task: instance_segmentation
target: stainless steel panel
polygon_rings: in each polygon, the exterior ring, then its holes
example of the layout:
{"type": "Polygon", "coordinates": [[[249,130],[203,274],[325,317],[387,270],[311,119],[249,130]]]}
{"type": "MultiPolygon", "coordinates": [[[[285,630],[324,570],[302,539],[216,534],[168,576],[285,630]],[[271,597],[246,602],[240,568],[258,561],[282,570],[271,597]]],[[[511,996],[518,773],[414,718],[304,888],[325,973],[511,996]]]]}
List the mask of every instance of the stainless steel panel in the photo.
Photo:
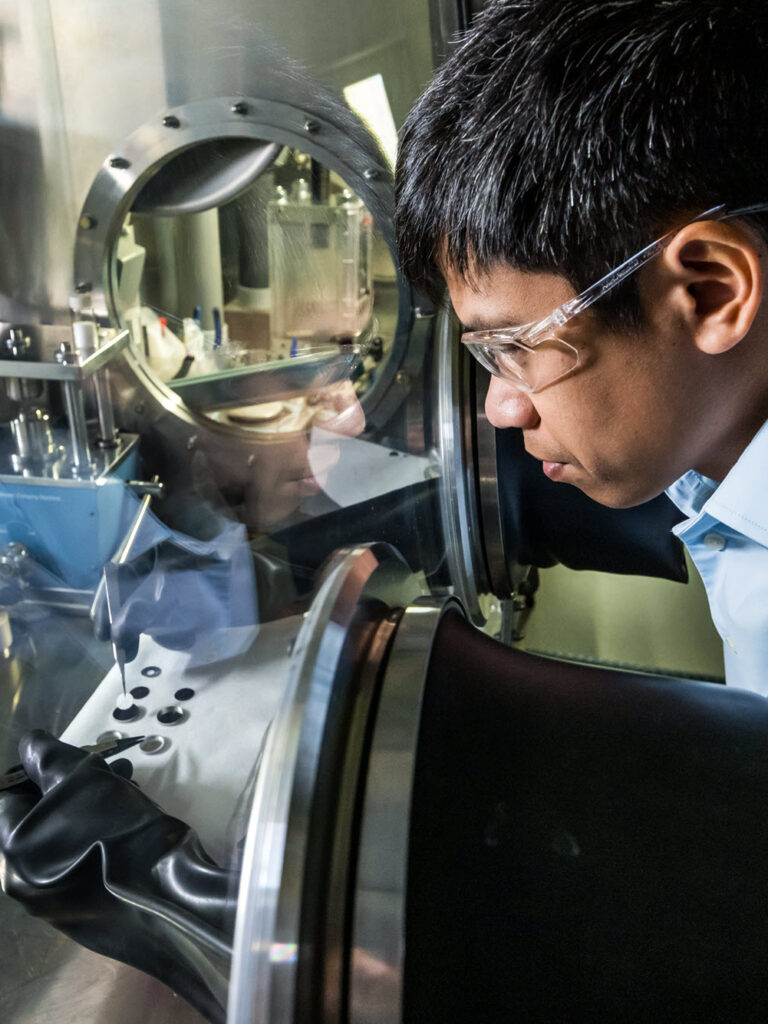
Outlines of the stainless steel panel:
{"type": "Polygon", "coordinates": [[[0,321],[35,321],[63,313],[72,284],[71,260],[77,213],[99,168],[116,143],[165,108],[207,97],[257,93],[286,99],[297,63],[336,89],[378,72],[383,75],[397,125],[431,72],[427,3],[399,3],[396,18],[389,5],[360,0],[351,16],[349,0],[326,0],[321,5],[295,0],[277,5],[253,0],[134,0],[129,4],[99,0],[1,0],[0,5],[0,40],[4,67],[0,148],[0,238],[4,251],[15,253],[0,269],[0,321]]]}
{"type": "Polygon", "coordinates": [[[116,355],[127,347],[130,335],[125,331],[119,334],[82,362],[60,362],[52,363],[29,361],[0,360],[0,378],[9,378],[66,382],[82,381],[106,366],[116,355]]]}

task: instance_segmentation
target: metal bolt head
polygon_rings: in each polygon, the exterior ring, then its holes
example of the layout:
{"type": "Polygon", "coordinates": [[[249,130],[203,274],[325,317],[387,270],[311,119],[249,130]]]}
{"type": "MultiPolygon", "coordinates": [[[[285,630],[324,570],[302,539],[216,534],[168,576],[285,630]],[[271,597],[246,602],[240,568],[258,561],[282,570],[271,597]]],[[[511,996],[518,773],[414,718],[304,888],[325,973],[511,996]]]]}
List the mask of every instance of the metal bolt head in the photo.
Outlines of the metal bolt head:
{"type": "Polygon", "coordinates": [[[65,364],[73,362],[76,357],[72,350],[72,345],[68,342],[65,341],[60,343],[56,352],[55,353],[55,361],[60,364],[65,364]]]}
{"type": "Polygon", "coordinates": [[[28,351],[31,346],[30,338],[24,335],[22,331],[18,328],[11,328],[8,336],[6,340],[6,347],[13,358],[20,358],[28,351]]]}
{"type": "Polygon", "coordinates": [[[23,544],[16,542],[12,542],[0,551],[0,577],[7,579],[15,578],[22,575],[23,571],[28,567],[30,558],[29,552],[23,544]]]}
{"type": "Polygon", "coordinates": [[[247,104],[243,101],[238,101],[231,105],[231,112],[237,115],[241,116],[245,116],[248,112],[249,108],[247,104]]]}
{"type": "Polygon", "coordinates": [[[110,167],[117,169],[126,169],[130,167],[130,162],[124,157],[120,156],[117,156],[110,158],[109,163],[110,167]]]}
{"type": "Polygon", "coordinates": [[[320,124],[316,121],[311,119],[307,119],[303,126],[305,132],[309,134],[317,134],[320,130],[320,124]]]}
{"type": "Polygon", "coordinates": [[[410,378],[408,374],[402,371],[397,373],[395,378],[397,385],[404,389],[408,388],[410,384],[410,378]]]}
{"type": "Polygon", "coordinates": [[[374,167],[370,167],[363,170],[363,175],[364,179],[368,181],[372,181],[376,180],[380,177],[380,173],[378,168],[374,167]]]}
{"type": "Polygon", "coordinates": [[[83,230],[93,230],[97,225],[97,219],[87,214],[83,214],[79,220],[79,227],[83,230]]]}
{"type": "Polygon", "coordinates": [[[134,407],[135,414],[139,415],[143,415],[146,407],[144,402],[138,402],[134,407]]]}
{"type": "Polygon", "coordinates": [[[178,117],[174,115],[166,115],[162,121],[163,126],[172,129],[178,129],[180,126],[180,121],[178,117]]]}

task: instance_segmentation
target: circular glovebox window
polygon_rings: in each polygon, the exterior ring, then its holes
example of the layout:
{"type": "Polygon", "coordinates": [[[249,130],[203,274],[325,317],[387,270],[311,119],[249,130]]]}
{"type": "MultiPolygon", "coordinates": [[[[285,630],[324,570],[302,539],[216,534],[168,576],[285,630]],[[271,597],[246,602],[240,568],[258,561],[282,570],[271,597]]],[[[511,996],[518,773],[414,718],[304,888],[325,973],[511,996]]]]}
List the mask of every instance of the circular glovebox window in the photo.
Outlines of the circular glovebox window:
{"type": "MultiPolygon", "coordinates": [[[[265,429],[263,408],[275,394],[294,396],[294,404],[331,385],[347,383],[364,405],[369,423],[379,400],[392,384],[405,354],[412,320],[411,291],[395,269],[392,173],[369,131],[347,106],[318,113],[272,99],[242,97],[203,100],[172,108],[118,143],[95,179],[81,211],[75,249],[75,279],[80,289],[90,289],[96,315],[115,326],[130,328],[134,352],[152,377],[171,388],[193,410],[221,413],[209,378],[229,377],[244,394],[241,405],[228,404],[223,417],[253,430],[265,429]]],[[[270,422],[269,432],[287,429],[283,422],[270,422]]],[[[282,418],[296,419],[297,409],[282,410],[282,418]]]]}

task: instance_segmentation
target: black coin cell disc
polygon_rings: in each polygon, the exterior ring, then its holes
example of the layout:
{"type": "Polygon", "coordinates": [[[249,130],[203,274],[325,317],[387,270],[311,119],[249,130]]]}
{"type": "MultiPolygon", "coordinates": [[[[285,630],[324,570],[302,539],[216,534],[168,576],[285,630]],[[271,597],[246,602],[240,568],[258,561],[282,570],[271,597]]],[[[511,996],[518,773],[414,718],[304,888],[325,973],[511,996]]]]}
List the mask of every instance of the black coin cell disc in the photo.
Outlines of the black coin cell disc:
{"type": "Polygon", "coordinates": [[[118,707],[113,710],[113,717],[119,721],[131,721],[139,717],[140,710],[136,704],[131,704],[125,708],[118,707]]]}
{"type": "Polygon", "coordinates": [[[187,718],[188,714],[185,710],[177,706],[167,706],[159,711],[157,714],[158,721],[165,725],[174,725],[178,724],[187,718]]]}

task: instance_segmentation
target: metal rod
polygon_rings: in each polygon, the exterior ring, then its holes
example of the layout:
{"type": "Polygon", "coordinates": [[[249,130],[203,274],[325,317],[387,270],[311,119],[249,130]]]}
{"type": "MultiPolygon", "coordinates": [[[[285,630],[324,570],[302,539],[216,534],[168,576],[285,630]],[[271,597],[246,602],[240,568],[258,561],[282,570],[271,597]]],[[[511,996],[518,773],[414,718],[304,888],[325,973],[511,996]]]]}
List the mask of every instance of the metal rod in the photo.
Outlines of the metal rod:
{"type": "Polygon", "coordinates": [[[109,381],[109,371],[105,368],[94,375],[93,381],[99,425],[99,445],[103,447],[114,447],[117,442],[117,433],[111,399],[109,381]]]}
{"type": "Polygon", "coordinates": [[[86,418],[81,384],[77,382],[67,381],[62,383],[62,387],[72,448],[72,460],[75,467],[80,470],[90,467],[90,452],[88,442],[86,418]]]}

